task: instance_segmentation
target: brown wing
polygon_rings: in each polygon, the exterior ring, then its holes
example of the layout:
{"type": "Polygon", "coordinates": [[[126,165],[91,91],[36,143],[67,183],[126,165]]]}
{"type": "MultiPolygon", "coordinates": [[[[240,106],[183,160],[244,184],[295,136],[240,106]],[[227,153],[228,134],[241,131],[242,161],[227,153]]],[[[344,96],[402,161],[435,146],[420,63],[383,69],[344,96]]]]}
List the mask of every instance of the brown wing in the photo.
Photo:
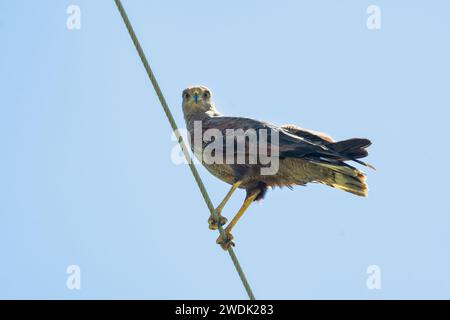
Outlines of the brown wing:
{"type": "MultiPolygon", "coordinates": [[[[237,130],[238,129],[245,131],[252,129],[258,132],[259,130],[263,129],[267,130],[268,136],[272,130],[277,133],[279,138],[278,145],[278,154],[281,156],[288,155],[294,153],[296,157],[303,157],[309,155],[326,156],[328,148],[326,146],[326,142],[332,141],[330,137],[323,135],[323,138],[310,132],[303,130],[303,137],[292,132],[292,127],[285,128],[276,126],[267,122],[260,121],[248,118],[234,117],[219,116],[204,119],[202,123],[203,129],[205,131],[209,129],[216,129],[223,133],[224,141],[223,146],[226,147],[226,137],[232,134],[229,129],[237,130]]],[[[253,145],[254,141],[246,141],[246,150],[248,149],[257,150],[257,145],[253,145]]],[[[335,152],[331,150],[327,153],[333,154],[335,152]]]]}
{"type": "MultiPolygon", "coordinates": [[[[306,158],[310,160],[327,161],[344,161],[351,160],[366,166],[373,167],[357,159],[368,155],[362,152],[364,148],[370,145],[370,141],[366,139],[351,139],[344,142],[335,143],[333,139],[325,134],[307,130],[291,125],[279,127],[269,123],[248,118],[219,116],[204,119],[202,123],[203,130],[214,129],[219,130],[224,138],[223,145],[223,154],[226,155],[226,138],[230,133],[226,129],[241,129],[245,131],[252,129],[258,131],[265,128],[270,136],[271,129],[278,134],[278,145],[271,145],[269,142],[268,147],[272,148],[269,152],[273,154],[274,148],[278,148],[277,152],[280,157],[285,157],[306,158]],[[356,149],[361,151],[354,152],[356,149]],[[340,152],[341,150],[346,152],[340,152]]],[[[249,150],[258,150],[258,140],[254,141],[245,141],[245,153],[249,155],[249,150]]]]}
{"type": "Polygon", "coordinates": [[[317,144],[325,145],[329,143],[333,143],[335,141],[330,136],[324,133],[305,129],[291,124],[285,124],[287,125],[282,125],[281,128],[293,134],[308,140],[317,144]]]}

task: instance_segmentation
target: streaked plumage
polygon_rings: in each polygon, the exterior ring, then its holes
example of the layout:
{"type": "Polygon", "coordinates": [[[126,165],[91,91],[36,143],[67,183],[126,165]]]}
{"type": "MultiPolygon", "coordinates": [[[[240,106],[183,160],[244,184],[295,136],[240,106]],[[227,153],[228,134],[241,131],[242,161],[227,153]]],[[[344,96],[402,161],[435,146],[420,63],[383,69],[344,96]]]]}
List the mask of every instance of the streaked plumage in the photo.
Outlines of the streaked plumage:
{"type": "MultiPolygon", "coordinates": [[[[223,116],[217,111],[212,100],[210,90],[203,86],[188,87],[183,92],[183,111],[188,131],[193,142],[194,121],[202,121],[203,132],[209,129],[217,129],[226,136],[226,129],[253,129],[257,130],[262,129],[274,130],[278,133],[279,139],[278,149],[279,153],[279,171],[274,175],[260,175],[261,164],[203,164],[211,173],[220,179],[232,185],[239,180],[239,187],[247,191],[247,199],[258,200],[263,198],[268,188],[277,186],[281,187],[285,186],[290,187],[315,182],[320,183],[361,196],[367,196],[368,190],[365,174],[345,161],[354,161],[367,166],[371,166],[358,159],[368,156],[366,148],[372,143],[367,139],[355,138],[336,142],[326,134],[308,130],[292,125],[284,125],[279,127],[269,123],[248,118],[223,116]]],[[[209,142],[204,142],[202,148],[206,147],[209,142]]],[[[221,244],[225,249],[229,246],[221,244]]]]}

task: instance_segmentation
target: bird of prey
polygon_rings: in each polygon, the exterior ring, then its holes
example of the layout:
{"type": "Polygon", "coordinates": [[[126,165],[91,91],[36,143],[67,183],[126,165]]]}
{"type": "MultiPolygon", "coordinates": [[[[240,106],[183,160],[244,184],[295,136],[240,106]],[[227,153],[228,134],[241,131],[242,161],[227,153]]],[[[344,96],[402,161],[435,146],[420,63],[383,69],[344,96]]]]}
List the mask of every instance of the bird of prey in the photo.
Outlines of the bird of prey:
{"type": "MultiPolygon", "coordinates": [[[[229,130],[246,130],[250,129],[257,130],[266,129],[277,134],[277,145],[271,149],[277,153],[278,169],[274,174],[262,174],[261,170],[265,165],[258,161],[256,163],[216,162],[207,161],[203,158],[200,159],[208,171],[221,180],[231,185],[231,189],[216,209],[218,220],[211,215],[208,220],[209,228],[213,230],[218,229],[219,225],[226,225],[227,219],[220,214],[236,189],[246,189],[246,197],[240,209],[216,241],[225,250],[234,245],[231,231],[252,202],[263,198],[269,188],[285,186],[291,188],[295,185],[305,185],[309,183],[319,183],[363,197],[368,195],[368,188],[365,174],[346,162],[351,161],[373,168],[372,166],[360,160],[368,155],[366,148],[371,145],[371,141],[363,138],[354,138],[336,142],[326,134],[301,128],[294,125],[288,125],[276,126],[270,123],[248,118],[225,116],[218,112],[213,102],[211,92],[207,87],[198,85],[186,88],[182,94],[182,107],[192,150],[198,158],[199,150],[195,150],[195,132],[196,124],[200,123],[201,135],[205,134],[209,130],[222,133],[224,137],[229,136],[229,130]]],[[[205,150],[211,142],[203,137],[201,140],[200,151],[205,150]]],[[[245,140],[245,154],[249,157],[252,142],[245,140]]],[[[231,149],[235,160],[238,152],[235,147],[231,149]]],[[[223,147],[226,154],[224,142],[223,147]]]]}

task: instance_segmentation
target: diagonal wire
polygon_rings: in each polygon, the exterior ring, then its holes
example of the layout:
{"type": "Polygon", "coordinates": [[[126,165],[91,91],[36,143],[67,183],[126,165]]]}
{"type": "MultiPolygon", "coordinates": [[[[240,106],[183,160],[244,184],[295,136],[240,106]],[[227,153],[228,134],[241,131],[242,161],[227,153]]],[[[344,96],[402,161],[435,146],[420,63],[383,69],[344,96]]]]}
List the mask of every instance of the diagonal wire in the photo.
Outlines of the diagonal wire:
{"type": "MultiPolygon", "coordinates": [[[[176,134],[179,144],[189,165],[191,171],[200,190],[206,204],[211,214],[218,219],[218,216],[204,185],[194,164],[183,139],[179,132],[178,128],[171,112],[155,77],[152,71],[141,46],[134,31],[123,6],[120,0],[114,0],[131,38],[142,62],[149,78],[152,84],[161,104],[174,133],[176,134]]],[[[229,254],[244,287],[250,299],[255,301],[255,297],[245,275],[243,270],[233,249],[231,247],[227,250],[229,254]]],[[[219,230],[220,234],[224,235],[223,227],[219,224],[219,230]]]]}

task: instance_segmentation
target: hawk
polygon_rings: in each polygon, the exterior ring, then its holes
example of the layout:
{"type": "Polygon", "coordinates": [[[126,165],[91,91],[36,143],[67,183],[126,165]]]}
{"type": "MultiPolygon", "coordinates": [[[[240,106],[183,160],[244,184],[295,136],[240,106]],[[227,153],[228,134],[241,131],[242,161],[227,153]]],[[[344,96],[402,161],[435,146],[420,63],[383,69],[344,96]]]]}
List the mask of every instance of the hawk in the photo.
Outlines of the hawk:
{"type": "MultiPolygon", "coordinates": [[[[364,138],[356,138],[340,141],[335,141],[326,134],[301,128],[294,125],[287,125],[277,126],[273,124],[248,118],[225,116],[219,113],[214,104],[211,91],[207,87],[199,85],[186,88],[182,94],[182,108],[190,140],[191,149],[210,173],[225,182],[231,185],[231,189],[216,209],[218,220],[211,215],[208,220],[210,230],[216,230],[221,225],[225,225],[227,220],[221,213],[227,202],[238,188],[246,190],[246,197],[240,209],[224,230],[225,232],[217,238],[217,243],[225,250],[234,245],[233,238],[231,231],[253,201],[262,200],[269,188],[285,186],[291,188],[296,185],[305,185],[309,183],[319,183],[363,197],[368,195],[368,187],[365,174],[346,162],[351,161],[373,168],[371,165],[360,160],[368,155],[366,148],[371,145],[371,141],[364,138]],[[270,153],[274,153],[278,164],[278,170],[272,174],[262,174],[261,169],[268,166],[260,161],[243,163],[235,161],[240,154],[244,154],[248,160],[251,155],[254,145],[260,142],[261,136],[257,136],[257,140],[244,139],[244,149],[236,147],[236,141],[233,141],[232,156],[233,161],[207,161],[200,155],[213,142],[203,136],[209,131],[222,134],[224,141],[230,136],[230,130],[269,130],[277,135],[277,144],[270,144],[270,153]],[[200,148],[195,146],[196,123],[200,125],[200,148]]],[[[228,156],[230,152],[226,147],[227,143],[220,143],[222,150],[214,150],[213,155],[219,151],[228,156]]]]}

